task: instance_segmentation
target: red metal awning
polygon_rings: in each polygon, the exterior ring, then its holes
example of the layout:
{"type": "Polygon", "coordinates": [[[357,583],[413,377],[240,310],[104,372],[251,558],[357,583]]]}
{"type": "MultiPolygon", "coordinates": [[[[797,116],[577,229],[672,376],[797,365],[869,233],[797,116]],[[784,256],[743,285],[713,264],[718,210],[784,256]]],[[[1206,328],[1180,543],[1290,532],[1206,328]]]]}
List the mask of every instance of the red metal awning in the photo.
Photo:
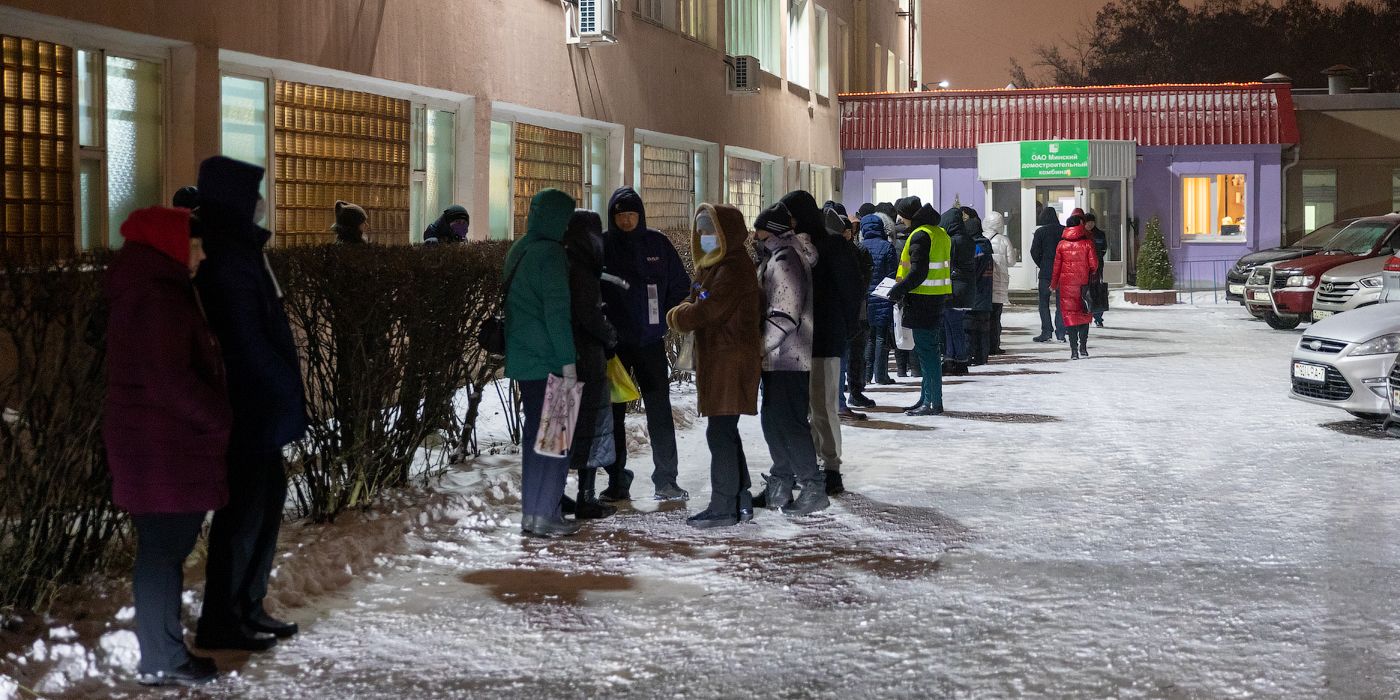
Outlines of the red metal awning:
{"type": "Polygon", "coordinates": [[[1167,85],[842,94],[842,150],[909,149],[966,149],[990,142],[1063,139],[1135,140],[1141,146],[1186,145],[1293,144],[1299,141],[1289,84],[1233,83],[1167,85]]]}

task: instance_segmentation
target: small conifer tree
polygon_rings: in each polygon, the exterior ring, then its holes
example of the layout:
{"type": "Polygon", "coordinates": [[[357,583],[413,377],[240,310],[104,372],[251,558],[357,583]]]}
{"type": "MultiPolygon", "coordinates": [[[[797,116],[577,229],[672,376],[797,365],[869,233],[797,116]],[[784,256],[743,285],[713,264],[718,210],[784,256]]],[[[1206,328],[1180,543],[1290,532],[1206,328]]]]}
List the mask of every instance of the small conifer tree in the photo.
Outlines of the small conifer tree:
{"type": "Polygon", "coordinates": [[[1143,290],[1172,290],[1175,286],[1175,277],[1161,231],[1159,216],[1154,215],[1146,227],[1146,233],[1137,257],[1137,279],[1138,287],[1143,290]]]}

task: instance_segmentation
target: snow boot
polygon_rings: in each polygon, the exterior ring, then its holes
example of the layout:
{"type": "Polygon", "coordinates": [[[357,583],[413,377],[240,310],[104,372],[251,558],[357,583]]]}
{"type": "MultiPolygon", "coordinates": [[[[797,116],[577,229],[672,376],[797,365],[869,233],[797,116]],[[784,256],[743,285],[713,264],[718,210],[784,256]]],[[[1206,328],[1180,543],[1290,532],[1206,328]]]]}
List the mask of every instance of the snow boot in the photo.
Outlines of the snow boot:
{"type": "Polygon", "coordinates": [[[575,519],[603,519],[614,515],[617,511],[616,507],[600,503],[593,490],[579,490],[575,513],[575,519]]]}
{"type": "Polygon", "coordinates": [[[866,408],[873,407],[877,405],[873,400],[860,393],[855,393],[850,396],[848,403],[851,406],[857,408],[866,408]]]}
{"type": "Polygon", "coordinates": [[[571,536],[575,534],[581,529],[581,525],[576,522],[550,516],[523,516],[522,521],[522,533],[528,536],[548,538],[562,536],[571,536]]]}
{"type": "Polygon", "coordinates": [[[1079,351],[1081,356],[1087,359],[1089,355],[1087,351],[1087,326],[1081,330],[1079,336],[1079,351]]]}
{"type": "Polygon", "coordinates": [[[244,624],[235,622],[231,626],[225,627],[215,624],[206,624],[202,618],[196,628],[195,646],[200,649],[209,650],[235,650],[255,652],[266,651],[277,644],[277,639],[273,634],[255,631],[244,624]]]}
{"type": "Polygon", "coordinates": [[[824,485],[814,480],[803,484],[803,489],[797,498],[781,508],[783,514],[791,516],[805,516],[825,509],[830,506],[830,501],[825,491],[824,485]]]}
{"type": "Polygon", "coordinates": [[[684,501],[689,499],[689,494],[686,490],[682,489],[674,483],[657,487],[654,497],[655,500],[672,501],[684,501]]]}
{"type": "Polygon", "coordinates": [[[1079,349],[1077,344],[1071,343],[1070,350],[1071,348],[1071,360],[1079,360],[1080,358],[1079,349]]]}
{"type": "Polygon", "coordinates": [[[824,470],[825,480],[825,492],[828,496],[840,494],[845,492],[841,473],[837,470],[824,470]]]}
{"type": "Polygon", "coordinates": [[[631,470],[625,469],[618,474],[610,473],[610,484],[599,496],[602,502],[612,502],[630,500],[630,487],[635,476],[631,470]]]}
{"type": "MultiPolygon", "coordinates": [[[[762,506],[771,509],[783,508],[793,502],[792,491],[795,486],[794,482],[778,477],[763,474],[766,482],[762,506]]],[[[759,498],[754,498],[754,505],[759,506],[759,498]]]]}
{"type": "Polygon", "coordinates": [[[196,686],[203,685],[215,680],[219,674],[214,661],[206,657],[191,656],[189,660],[172,670],[152,673],[142,673],[137,676],[138,683],[147,686],[196,686]]]}

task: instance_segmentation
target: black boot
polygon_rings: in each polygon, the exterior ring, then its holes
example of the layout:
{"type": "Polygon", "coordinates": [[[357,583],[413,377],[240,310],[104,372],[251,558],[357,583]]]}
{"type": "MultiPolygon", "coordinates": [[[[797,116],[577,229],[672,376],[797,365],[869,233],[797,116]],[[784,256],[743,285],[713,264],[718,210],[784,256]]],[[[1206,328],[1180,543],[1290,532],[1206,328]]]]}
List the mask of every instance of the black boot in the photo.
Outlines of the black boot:
{"type": "Polygon", "coordinates": [[[565,495],[561,497],[561,512],[565,514],[576,514],[576,504],[574,500],[565,495]]]}
{"type": "Polygon", "coordinates": [[[791,516],[804,516],[829,508],[830,501],[826,493],[824,484],[814,480],[810,482],[804,482],[802,490],[797,498],[781,508],[783,514],[791,516]]]}
{"type": "Polygon", "coordinates": [[[207,684],[217,678],[218,672],[215,662],[211,659],[197,656],[192,656],[183,664],[173,670],[138,674],[137,680],[141,685],[152,686],[195,686],[207,684]]]}
{"type": "Polygon", "coordinates": [[[616,507],[600,503],[594,493],[591,489],[587,491],[579,490],[577,506],[575,513],[575,520],[588,519],[602,519],[614,515],[617,511],[616,507]]]}
{"type": "Polygon", "coordinates": [[[197,648],[208,650],[220,650],[224,649],[256,652],[268,650],[277,644],[277,638],[272,634],[254,630],[242,623],[233,623],[225,625],[206,624],[202,618],[197,627],[195,642],[197,648]]]}
{"type": "Polygon", "coordinates": [[[609,472],[609,486],[598,496],[602,502],[612,502],[630,500],[630,487],[634,478],[634,473],[626,468],[617,473],[609,472]]]}
{"type": "Polygon", "coordinates": [[[919,401],[912,405],[903,408],[902,410],[907,411],[905,412],[916,410],[925,405],[921,398],[919,401]]]}
{"type": "Polygon", "coordinates": [[[571,536],[577,533],[582,528],[578,523],[560,517],[546,516],[522,516],[522,533],[528,536],[544,537],[571,536]]]}
{"type": "Polygon", "coordinates": [[[298,624],[280,621],[269,615],[259,603],[255,612],[247,616],[245,624],[254,631],[269,633],[280,639],[291,637],[299,631],[298,624]]]}
{"type": "Polygon", "coordinates": [[[1071,351],[1071,360],[1076,360],[1080,359],[1078,336],[1078,329],[1073,327],[1067,330],[1069,343],[1071,351]]]}
{"type": "Polygon", "coordinates": [[[909,351],[896,349],[895,354],[895,358],[897,374],[898,377],[906,377],[907,375],[909,351]]]}
{"type": "Polygon", "coordinates": [[[825,492],[828,496],[840,494],[845,492],[841,472],[833,470],[824,470],[825,480],[825,492]]]}
{"type": "MultiPolygon", "coordinates": [[[[786,480],[780,477],[764,475],[766,483],[765,490],[765,495],[762,506],[771,509],[783,508],[793,502],[792,491],[795,485],[793,481],[786,480]]],[[[758,499],[755,499],[755,505],[758,505],[758,499]]]]}
{"type": "Polygon", "coordinates": [[[1089,355],[1087,351],[1088,324],[1082,326],[1079,332],[1079,347],[1080,355],[1086,359],[1089,355]]]}
{"type": "Polygon", "coordinates": [[[944,411],[942,405],[924,404],[917,408],[905,412],[906,415],[918,417],[923,416],[942,415],[944,411]]]}

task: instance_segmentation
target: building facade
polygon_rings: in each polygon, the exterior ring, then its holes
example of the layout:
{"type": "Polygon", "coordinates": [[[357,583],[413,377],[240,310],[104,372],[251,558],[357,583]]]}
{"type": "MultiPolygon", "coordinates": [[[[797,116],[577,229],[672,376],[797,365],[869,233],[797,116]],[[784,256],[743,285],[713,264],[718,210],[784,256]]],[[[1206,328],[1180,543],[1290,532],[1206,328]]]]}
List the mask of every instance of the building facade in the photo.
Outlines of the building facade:
{"type": "Polygon", "coordinates": [[[1318,227],[1339,219],[1378,215],[1400,210],[1400,93],[1346,93],[1348,94],[1294,94],[1300,141],[1295,153],[1286,155],[1286,205],[1287,239],[1292,242],[1318,227]]]}
{"type": "Polygon", "coordinates": [[[3,36],[4,248],[16,254],[46,256],[120,243],[119,224],[132,209],[169,202],[175,190],[195,182],[200,160],[221,153],[267,167],[268,225],[280,246],[328,241],[334,200],[354,201],[368,210],[370,238],[385,243],[413,243],[448,204],[463,204],[472,214],[472,237],[507,238],[523,234],[525,208],[534,191],[552,185],[574,194],[582,207],[602,208],[612,190],[626,183],[643,191],[654,227],[687,228],[696,202],[730,202],[752,216],[787,189],[804,188],[829,198],[841,188],[838,92],[882,89],[918,70],[907,54],[910,19],[898,0],[497,0],[321,3],[304,0],[235,0],[219,3],[64,0],[2,0],[0,32],[3,36]]]}

